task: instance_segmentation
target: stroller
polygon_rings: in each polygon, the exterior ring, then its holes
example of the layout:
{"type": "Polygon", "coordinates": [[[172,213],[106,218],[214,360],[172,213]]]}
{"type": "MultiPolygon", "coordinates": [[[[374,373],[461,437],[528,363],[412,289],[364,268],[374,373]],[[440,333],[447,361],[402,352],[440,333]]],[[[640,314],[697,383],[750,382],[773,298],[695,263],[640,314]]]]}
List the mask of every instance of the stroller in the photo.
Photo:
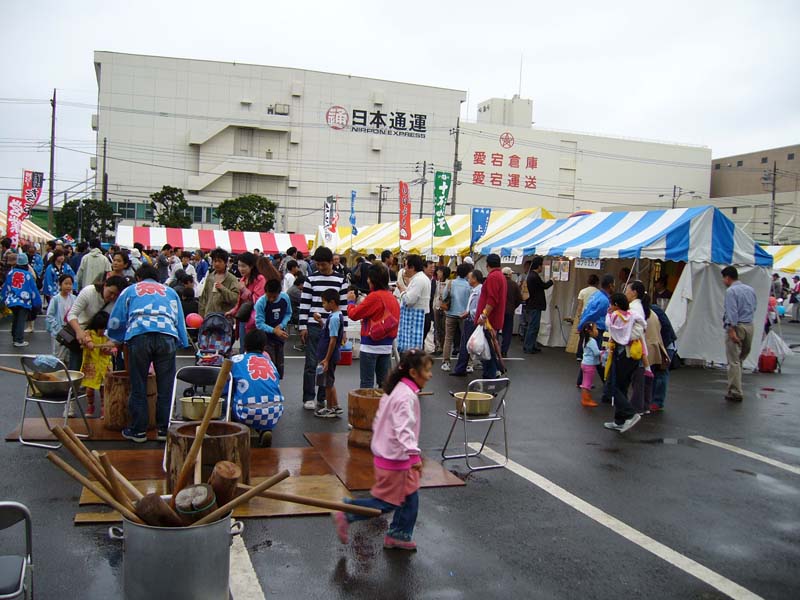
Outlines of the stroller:
{"type": "Polygon", "coordinates": [[[233,327],[230,321],[221,313],[210,313],[206,316],[198,330],[197,339],[196,366],[211,366],[218,367],[222,366],[224,359],[229,358],[232,352],[233,342],[233,327]]]}

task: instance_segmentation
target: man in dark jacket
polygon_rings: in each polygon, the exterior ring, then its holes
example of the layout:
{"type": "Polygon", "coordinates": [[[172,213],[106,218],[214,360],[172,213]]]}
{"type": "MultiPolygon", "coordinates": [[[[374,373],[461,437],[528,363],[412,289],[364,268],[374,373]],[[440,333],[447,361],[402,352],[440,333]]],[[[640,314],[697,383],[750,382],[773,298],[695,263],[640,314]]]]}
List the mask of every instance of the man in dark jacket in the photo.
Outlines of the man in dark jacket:
{"type": "Polygon", "coordinates": [[[652,405],[649,407],[651,412],[658,412],[664,409],[664,405],[667,393],[669,378],[670,365],[676,352],[676,346],[677,338],[673,328],[669,319],[663,310],[655,304],[650,305],[651,311],[656,314],[660,322],[662,343],[668,352],[669,362],[659,365],[660,369],[654,369],[654,377],[652,399],[652,405]]]}
{"type": "Polygon", "coordinates": [[[529,297],[525,308],[527,325],[523,349],[525,353],[531,354],[540,353],[541,349],[537,342],[540,326],[541,315],[547,306],[545,291],[553,285],[553,280],[543,281],[540,274],[542,270],[543,260],[541,256],[536,256],[531,261],[530,270],[526,281],[529,297]]]}
{"type": "Polygon", "coordinates": [[[514,317],[517,307],[523,302],[521,290],[519,284],[513,279],[513,270],[509,267],[504,267],[502,272],[506,279],[507,285],[507,292],[504,323],[502,333],[501,352],[503,358],[506,358],[510,346],[513,333],[514,317]]]}

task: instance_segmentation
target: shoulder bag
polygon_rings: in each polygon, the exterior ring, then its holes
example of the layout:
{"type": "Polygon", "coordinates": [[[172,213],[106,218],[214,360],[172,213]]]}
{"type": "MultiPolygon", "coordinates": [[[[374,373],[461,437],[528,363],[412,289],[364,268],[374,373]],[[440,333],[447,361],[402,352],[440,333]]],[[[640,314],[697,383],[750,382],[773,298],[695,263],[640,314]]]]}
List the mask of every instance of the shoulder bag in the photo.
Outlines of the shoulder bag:
{"type": "Polygon", "coordinates": [[[392,332],[397,332],[399,321],[394,315],[389,312],[384,299],[380,299],[384,309],[382,317],[378,320],[370,320],[369,337],[374,341],[379,341],[391,336],[392,332]]]}

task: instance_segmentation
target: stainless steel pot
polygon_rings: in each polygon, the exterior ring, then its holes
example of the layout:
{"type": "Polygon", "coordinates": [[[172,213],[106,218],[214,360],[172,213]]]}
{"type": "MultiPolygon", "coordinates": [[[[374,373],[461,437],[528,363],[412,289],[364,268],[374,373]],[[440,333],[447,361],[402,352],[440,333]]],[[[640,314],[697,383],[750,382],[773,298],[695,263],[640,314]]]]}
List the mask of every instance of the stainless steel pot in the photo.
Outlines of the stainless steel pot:
{"type": "Polygon", "coordinates": [[[230,548],[233,536],[242,534],[245,525],[240,521],[232,522],[230,513],[223,518],[208,525],[185,527],[156,527],[137,524],[123,518],[123,527],[113,526],[109,528],[109,538],[123,541],[124,591],[126,600],[151,600],[159,598],[174,600],[229,600],[230,548]]]}

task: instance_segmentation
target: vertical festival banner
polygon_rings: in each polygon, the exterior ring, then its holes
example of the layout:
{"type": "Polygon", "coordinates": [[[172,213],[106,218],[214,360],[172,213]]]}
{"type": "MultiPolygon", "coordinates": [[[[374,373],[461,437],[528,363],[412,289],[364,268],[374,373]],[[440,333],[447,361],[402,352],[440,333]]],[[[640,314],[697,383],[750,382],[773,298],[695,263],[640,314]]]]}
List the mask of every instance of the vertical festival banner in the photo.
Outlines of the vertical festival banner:
{"type": "Polygon", "coordinates": [[[22,226],[23,221],[27,215],[24,208],[24,201],[21,197],[8,196],[7,213],[7,229],[6,236],[10,238],[12,242],[12,247],[17,247],[22,226]]]}
{"type": "Polygon", "coordinates": [[[470,251],[475,243],[481,239],[486,234],[491,214],[491,209],[489,208],[473,207],[471,211],[471,232],[470,251]]]}
{"type": "Polygon", "coordinates": [[[28,216],[33,208],[38,202],[40,198],[43,185],[44,175],[42,172],[36,172],[25,170],[23,176],[23,183],[21,196],[23,201],[23,208],[26,216],[28,216]]]}
{"type": "Polygon", "coordinates": [[[411,239],[411,205],[409,195],[409,188],[407,182],[399,181],[399,239],[407,241],[411,239]]]}
{"type": "Polygon", "coordinates": [[[451,185],[452,175],[446,172],[436,171],[434,181],[434,226],[433,237],[451,236],[451,231],[445,217],[448,197],[451,185]]]}
{"type": "Polygon", "coordinates": [[[351,236],[358,236],[358,231],[356,225],[355,203],[356,199],[356,191],[351,189],[351,197],[350,212],[349,221],[352,228],[351,236]]]}
{"type": "Polygon", "coordinates": [[[329,231],[335,234],[338,220],[338,217],[336,209],[336,196],[328,196],[324,202],[323,225],[325,231],[329,231]]]}

